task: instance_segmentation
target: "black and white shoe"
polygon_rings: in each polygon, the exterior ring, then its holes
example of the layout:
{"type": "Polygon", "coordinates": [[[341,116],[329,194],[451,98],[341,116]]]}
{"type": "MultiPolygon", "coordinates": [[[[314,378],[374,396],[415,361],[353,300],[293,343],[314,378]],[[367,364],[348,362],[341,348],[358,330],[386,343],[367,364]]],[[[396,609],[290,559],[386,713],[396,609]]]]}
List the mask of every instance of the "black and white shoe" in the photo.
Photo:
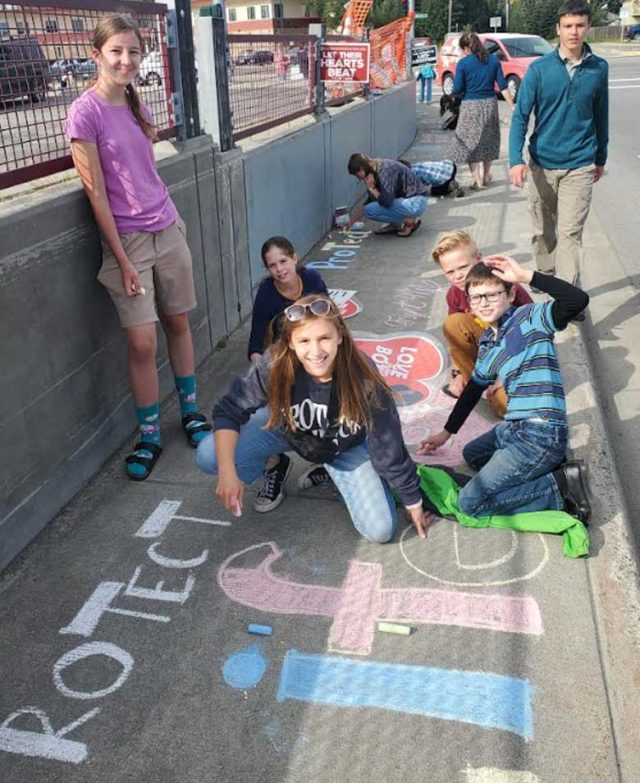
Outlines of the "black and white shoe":
{"type": "Polygon", "coordinates": [[[588,525],[591,514],[591,494],[587,467],[584,461],[567,461],[557,468],[553,473],[564,501],[566,512],[580,520],[583,524],[588,525]]]}
{"type": "Polygon", "coordinates": [[[262,485],[256,496],[254,503],[254,511],[261,513],[266,513],[276,508],[281,504],[285,497],[284,486],[292,467],[290,458],[285,454],[281,454],[278,461],[275,466],[264,471],[262,485]]]}
{"type": "Polygon", "coordinates": [[[321,488],[333,486],[333,482],[325,468],[321,465],[313,465],[302,474],[298,480],[298,486],[299,490],[304,491],[316,487],[321,488]]]}

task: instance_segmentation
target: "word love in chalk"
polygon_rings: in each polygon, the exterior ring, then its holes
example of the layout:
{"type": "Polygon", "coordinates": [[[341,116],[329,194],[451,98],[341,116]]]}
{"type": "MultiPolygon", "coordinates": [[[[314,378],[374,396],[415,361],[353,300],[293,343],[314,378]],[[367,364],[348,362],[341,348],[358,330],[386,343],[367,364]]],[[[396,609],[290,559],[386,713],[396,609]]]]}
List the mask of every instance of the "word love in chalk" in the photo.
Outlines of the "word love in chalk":
{"type": "Polygon", "coordinates": [[[432,395],[432,385],[436,385],[436,380],[442,375],[446,365],[444,348],[437,339],[426,333],[397,333],[382,335],[355,332],[353,335],[356,345],[374,361],[379,372],[389,384],[401,397],[400,405],[410,406],[419,404],[429,399],[432,395]]]}
{"type": "MultiPolygon", "coordinates": [[[[80,702],[95,701],[118,691],[126,682],[134,667],[134,657],[126,650],[112,642],[92,638],[106,615],[148,622],[169,623],[173,618],[167,613],[153,613],[137,608],[131,608],[131,600],[159,602],[169,606],[184,604],[192,594],[195,584],[194,572],[208,560],[210,550],[206,549],[187,557],[168,552],[161,539],[171,524],[190,522],[216,526],[229,526],[231,522],[180,515],[181,501],[163,500],[149,516],[135,534],[135,538],[156,539],[146,550],[147,560],[136,566],[128,582],[103,581],[98,584],[69,624],[59,630],[59,634],[67,636],[78,636],[89,639],[65,652],[53,664],[53,682],[57,692],[65,698],[80,702]],[[73,673],[75,665],[83,661],[84,676],[81,689],[73,673]],[[92,688],[89,684],[93,673],[100,685],[92,688]],[[116,674],[112,665],[106,669],[104,659],[119,666],[116,674]],[[172,588],[165,587],[165,576],[172,578],[172,588]],[[112,679],[105,684],[105,674],[108,670],[112,679]]],[[[98,705],[56,730],[53,721],[45,711],[35,705],[16,709],[0,725],[0,751],[76,764],[86,761],[89,750],[84,742],[67,738],[71,733],[97,716],[102,710],[98,705]],[[40,727],[34,729],[34,719],[40,727]]],[[[64,704],[60,712],[68,716],[69,708],[64,704]]]]}
{"type": "Polygon", "coordinates": [[[299,583],[280,578],[272,573],[271,567],[283,554],[272,541],[249,547],[229,557],[218,569],[218,584],[227,596],[241,605],[271,613],[332,617],[329,639],[329,651],[367,656],[371,651],[377,622],[449,625],[537,635],[542,633],[542,621],[537,603],[530,597],[411,588],[382,588],[383,569],[381,564],[351,560],[342,586],[338,588],[299,583]],[[254,561],[259,554],[261,558],[257,564],[243,567],[238,563],[245,559],[254,561]]]}

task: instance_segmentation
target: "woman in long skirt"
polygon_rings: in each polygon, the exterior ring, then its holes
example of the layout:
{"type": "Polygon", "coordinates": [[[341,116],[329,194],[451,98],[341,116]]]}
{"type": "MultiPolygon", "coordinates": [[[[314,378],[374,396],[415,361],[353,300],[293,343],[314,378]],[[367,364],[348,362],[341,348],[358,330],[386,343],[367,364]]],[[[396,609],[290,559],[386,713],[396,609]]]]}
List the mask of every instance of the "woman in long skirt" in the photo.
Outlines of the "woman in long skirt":
{"type": "Polygon", "coordinates": [[[476,33],[464,33],[460,38],[459,45],[464,55],[458,62],[454,82],[453,93],[462,100],[454,141],[449,158],[457,163],[468,163],[472,177],[471,189],[482,189],[491,182],[491,165],[500,155],[500,129],[495,83],[513,111],[514,104],[501,68],[500,62],[496,56],[487,52],[476,33]]]}

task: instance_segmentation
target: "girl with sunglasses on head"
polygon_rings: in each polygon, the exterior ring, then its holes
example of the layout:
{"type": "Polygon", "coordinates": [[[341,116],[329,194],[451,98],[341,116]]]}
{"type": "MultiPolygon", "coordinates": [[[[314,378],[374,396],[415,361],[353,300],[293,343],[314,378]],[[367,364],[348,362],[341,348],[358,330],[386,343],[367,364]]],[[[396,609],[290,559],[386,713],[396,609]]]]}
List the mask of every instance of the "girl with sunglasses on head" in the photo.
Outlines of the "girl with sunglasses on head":
{"type": "Polygon", "coordinates": [[[423,510],[416,468],[404,444],[393,393],[364,354],[360,353],[334,303],[327,296],[309,295],[286,308],[280,339],[257,360],[245,375],[234,378],[229,391],[213,408],[215,438],[209,434],[198,447],[197,464],[204,471],[218,476],[216,494],[230,511],[240,516],[245,484],[257,479],[270,456],[293,450],[308,461],[324,464],[346,504],[355,528],[368,540],[381,543],[391,540],[396,527],[396,511],[391,489],[395,491],[422,539],[432,516],[423,510]]]}

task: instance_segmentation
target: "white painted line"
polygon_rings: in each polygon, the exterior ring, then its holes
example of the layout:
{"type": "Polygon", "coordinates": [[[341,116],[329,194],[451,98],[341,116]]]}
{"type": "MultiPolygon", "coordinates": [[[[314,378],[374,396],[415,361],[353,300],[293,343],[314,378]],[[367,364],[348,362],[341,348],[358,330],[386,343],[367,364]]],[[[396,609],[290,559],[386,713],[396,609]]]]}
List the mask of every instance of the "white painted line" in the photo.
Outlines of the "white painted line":
{"type": "Polygon", "coordinates": [[[609,89],[612,90],[632,89],[636,89],[640,88],[640,84],[636,84],[638,85],[630,85],[610,86],[609,89]]]}
{"type": "Polygon", "coordinates": [[[635,76],[637,77],[623,77],[615,79],[609,79],[609,84],[612,84],[617,82],[634,81],[638,81],[640,80],[640,76],[635,76]]]}

